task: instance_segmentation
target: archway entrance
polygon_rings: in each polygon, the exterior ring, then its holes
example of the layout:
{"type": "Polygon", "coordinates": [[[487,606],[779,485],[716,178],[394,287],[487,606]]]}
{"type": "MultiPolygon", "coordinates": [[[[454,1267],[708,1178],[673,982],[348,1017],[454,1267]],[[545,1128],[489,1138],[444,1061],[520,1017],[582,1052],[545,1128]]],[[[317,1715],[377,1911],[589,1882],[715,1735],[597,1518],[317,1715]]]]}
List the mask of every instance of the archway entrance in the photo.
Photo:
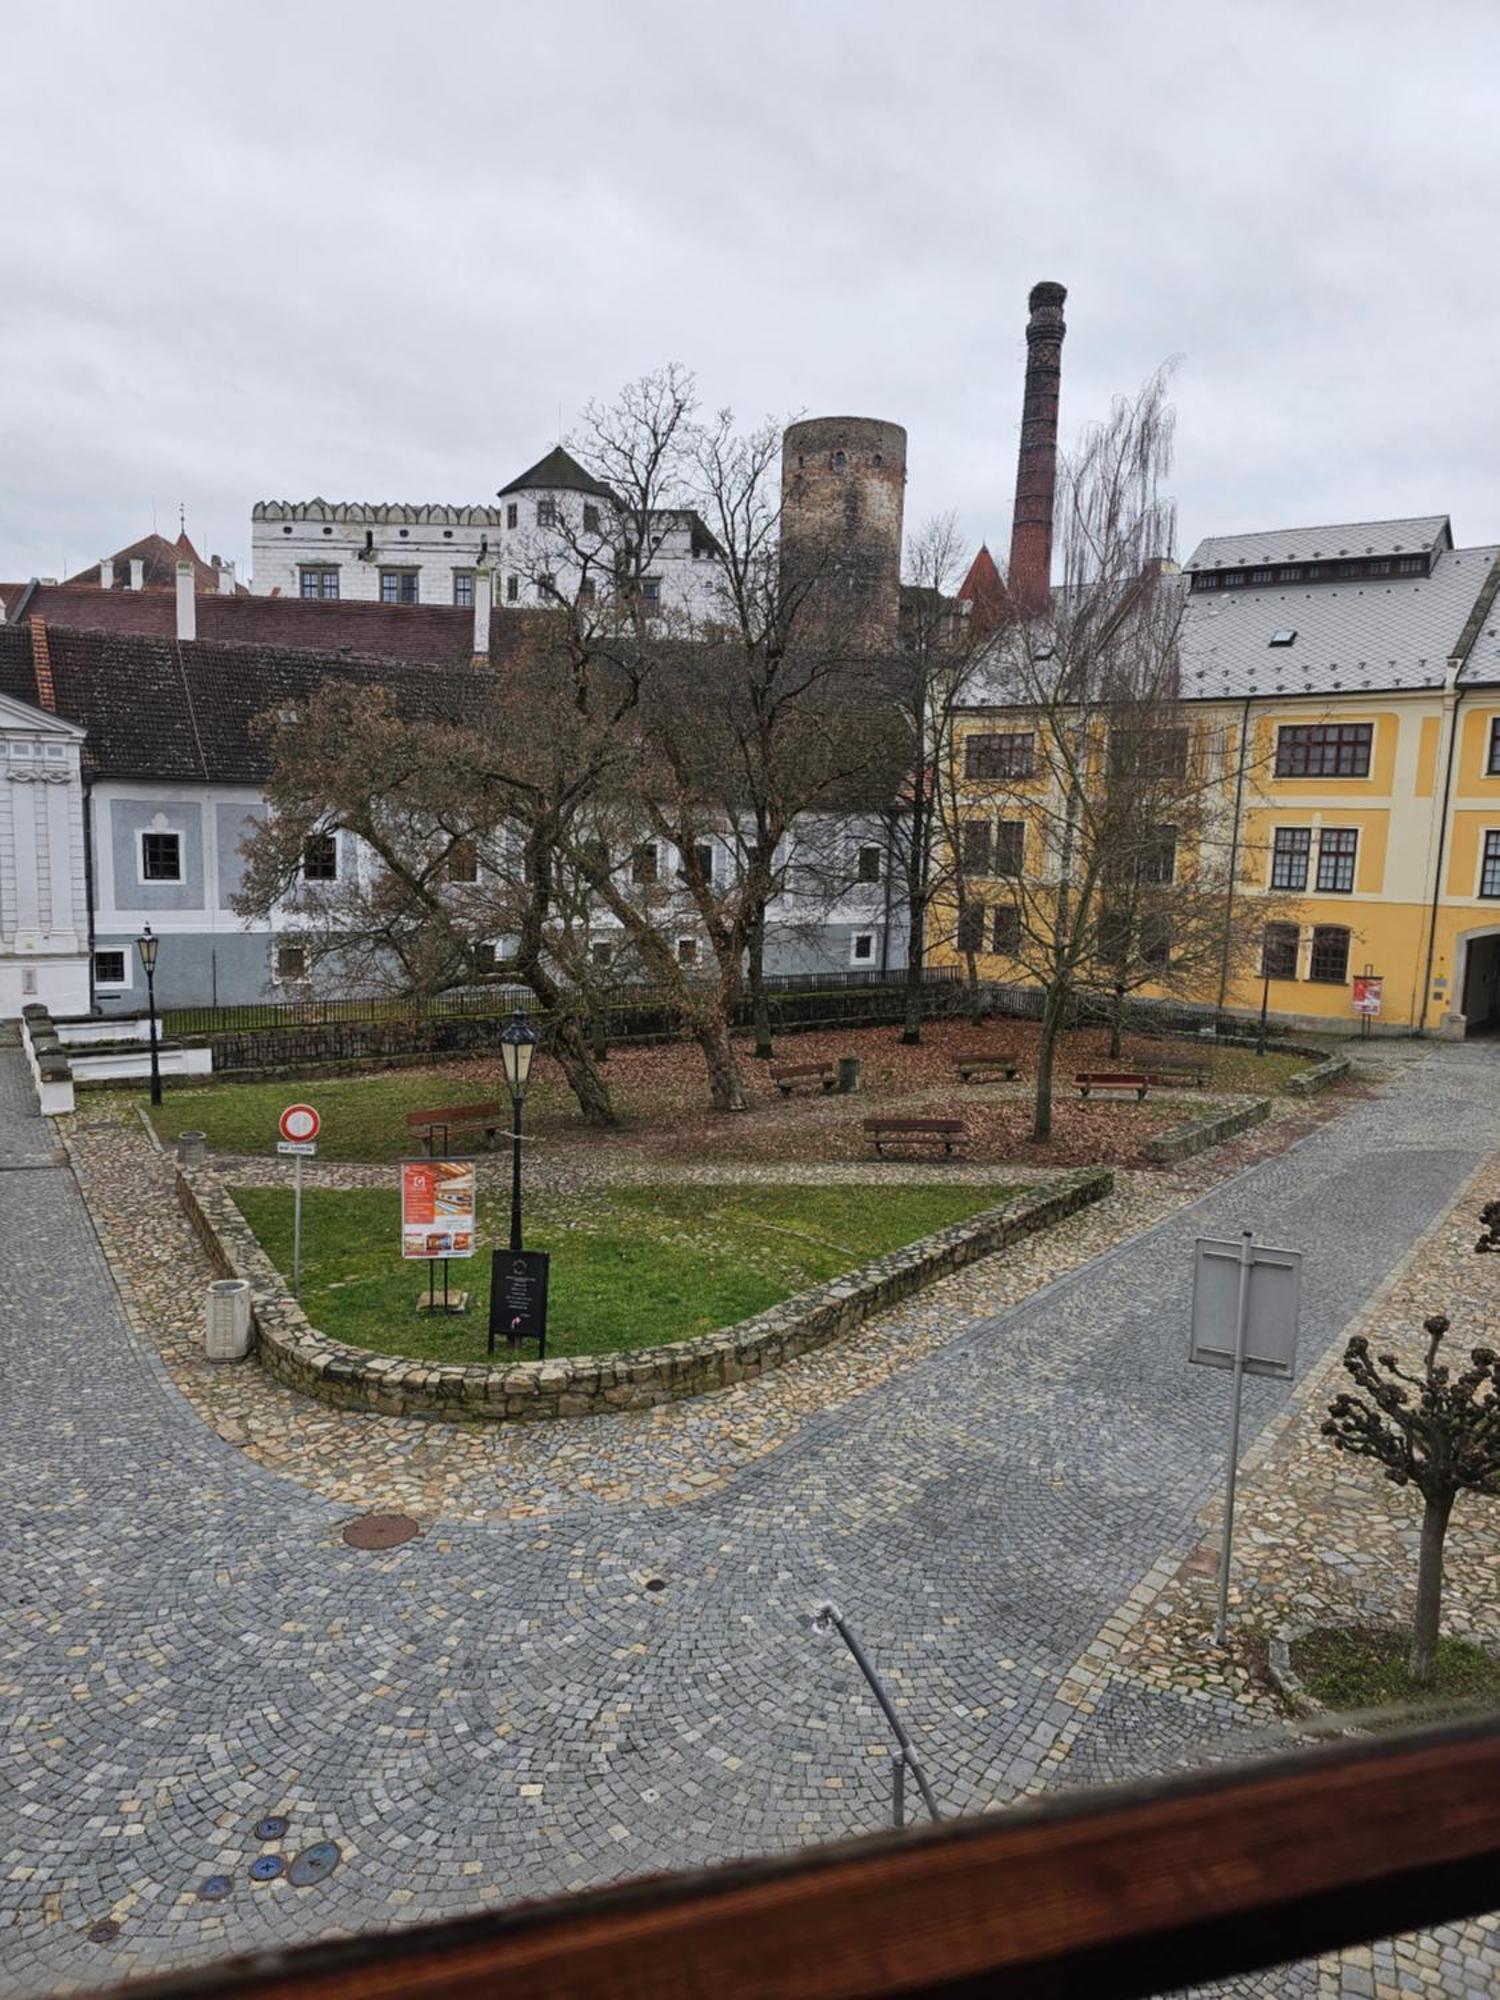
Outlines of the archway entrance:
{"type": "Polygon", "coordinates": [[[1471,937],[1466,943],[1464,980],[1461,1001],[1467,1036],[1500,1034],[1500,932],[1471,937]]]}

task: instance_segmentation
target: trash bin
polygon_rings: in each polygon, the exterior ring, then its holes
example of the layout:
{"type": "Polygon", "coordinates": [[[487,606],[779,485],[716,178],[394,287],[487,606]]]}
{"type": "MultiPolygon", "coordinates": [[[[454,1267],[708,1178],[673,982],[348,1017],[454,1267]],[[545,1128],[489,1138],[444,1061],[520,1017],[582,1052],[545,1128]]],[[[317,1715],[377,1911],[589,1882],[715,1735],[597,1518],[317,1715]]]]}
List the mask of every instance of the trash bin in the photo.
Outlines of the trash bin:
{"type": "Polygon", "coordinates": [[[860,1059],[852,1056],[838,1058],[837,1094],[850,1094],[858,1092],[860,1085],[860,1059]]]}
{"type": "Polygon", "coordinates": [[[176,1146],[176,1158],[179,1165],[193,1165],[202,1164],[206,1157],[206,1135],[201,1131],[191,1130],[179,1133],[176,1146]]]}
{"type": "Polygon", "coordinates": [[[209,1361],[233,1361],[245,1358],[249,1352],[252,1327],[250,1282],[243,1279],[228,1279],[211,1282],[207,1291],[205,1325],[205,1355],[209,1361]]]}

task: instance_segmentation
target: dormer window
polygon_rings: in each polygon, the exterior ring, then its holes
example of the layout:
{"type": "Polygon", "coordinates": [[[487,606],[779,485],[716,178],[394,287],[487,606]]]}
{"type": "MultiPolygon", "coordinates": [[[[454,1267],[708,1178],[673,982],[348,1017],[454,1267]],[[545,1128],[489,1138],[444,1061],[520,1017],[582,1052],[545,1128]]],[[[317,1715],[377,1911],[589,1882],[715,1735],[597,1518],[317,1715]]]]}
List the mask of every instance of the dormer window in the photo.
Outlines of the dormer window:
{"type": "Polygon", "coordinates": [[[1281,628],[1272,633],[1269,643],[1272,647],[1288,647],[1293,644],[1297,635],[1296,630],[1292,628],[1281,628]]]}

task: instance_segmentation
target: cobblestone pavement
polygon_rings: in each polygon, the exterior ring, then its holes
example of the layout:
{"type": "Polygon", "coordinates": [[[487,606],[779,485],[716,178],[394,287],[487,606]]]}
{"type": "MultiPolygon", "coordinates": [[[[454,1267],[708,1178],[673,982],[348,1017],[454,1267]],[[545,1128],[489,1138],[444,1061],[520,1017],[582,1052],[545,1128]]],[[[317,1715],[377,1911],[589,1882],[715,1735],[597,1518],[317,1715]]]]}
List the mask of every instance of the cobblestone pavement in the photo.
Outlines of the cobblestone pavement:
{"type": "MultiPolygon", "coordinates": [[[[0,1752],[0,1978],[11,1993],[67,1990],[218,1953],[445,1913],[737,1853],[776,1850],[882,1825],[888,1808],[888,1744],[846,1658],[807,1635],[801,1617],[822,1596],[837,1598],[893,1681],[946,1809],[991,1808],[1051,1778],[1114,1779],[1153,1761],[1241,1748],[1248,1718],[1231,1691],[1114,1690],[1107,1705],[1076,1674],[1087,1648],[1124,1631],[1198,1540],[1197,1517],[1220,1471],[1223,1381],[1181,1362],[1191,1237],[1244,1227],[1309,1248],[1302,1353],[1311,1366],[1479,1163],[1500,1087],[1482,1050],[1446,1049],[1393,1069],[1390,1088],[999,1314],[979,1317],[783,1431],[779,1447],[719,1470],[698,1496],[550,1492],[537,1516],[424,1517],[421,1538],[383,1554],[353,1551],[338,1536],[353,1507],[229,1445],[178,1390],[159,1351],[126,1318],[71,1174],[45,1165],[1,1175],[0,1498],[10,1530],[0,1589],[0,1701],[11,1721],[0,1752]],[[251,1882],[255,1820],[268,1812],[290,1821],[281,1852],[332,1839],[342,1859],[321,1887],[251,1882]],[[225,1900],[200,1900],[195,1888],[220,1871],[232,1881],[225,1900]],[[107,1943],[87,1935],[104,1918],[120,1926],[107,1943]]],[[[12,1151],[48,1158],[52,1135],[30,1114],[16,1054],[0,1051],[12,1151]]],[[[652,1433],[651,1418],[614,1418],[589,1427],[602,1452],[652,1433]]],[[[1287,1400],[1282,1385],[1253,1382],[1246,1399],[1251,1437],[1287,1400]]],[[[1300,1967],[1246,1992],[1315,1992],[1300,1967]]],[[[507,1447],[548,1452],[543,1436],[507,1447]]]]}

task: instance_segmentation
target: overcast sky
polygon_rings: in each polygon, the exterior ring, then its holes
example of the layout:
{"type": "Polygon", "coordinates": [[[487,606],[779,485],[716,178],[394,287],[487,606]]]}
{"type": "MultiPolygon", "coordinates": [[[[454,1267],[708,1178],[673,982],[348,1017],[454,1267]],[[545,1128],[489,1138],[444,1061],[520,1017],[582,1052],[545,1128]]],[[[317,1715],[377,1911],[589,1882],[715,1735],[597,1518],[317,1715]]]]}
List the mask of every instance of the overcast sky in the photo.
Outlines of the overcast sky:
{"type": "Polygon", "coordinates": [[[1181,553],[1207,533],[1447,510],[1461,544],[1500,540],[1500,165],[1500,3],[1387,0],[976,0],[645,0],[201,1],[6,0],[0,158],[0,578],[65,573],[158,526],[175,534],[179,501],[198,547],[246,562],[256,498],[483,502],[571,428],[581,404],[670,359],[693,369],[705,400],[748,418],[852,411],[909,428],[908,527],[952,507],[972,543],[1008,541],[1028,287],[1042,277],[1068,285],[1063,438],[1175,355],[1181,553]]]}

